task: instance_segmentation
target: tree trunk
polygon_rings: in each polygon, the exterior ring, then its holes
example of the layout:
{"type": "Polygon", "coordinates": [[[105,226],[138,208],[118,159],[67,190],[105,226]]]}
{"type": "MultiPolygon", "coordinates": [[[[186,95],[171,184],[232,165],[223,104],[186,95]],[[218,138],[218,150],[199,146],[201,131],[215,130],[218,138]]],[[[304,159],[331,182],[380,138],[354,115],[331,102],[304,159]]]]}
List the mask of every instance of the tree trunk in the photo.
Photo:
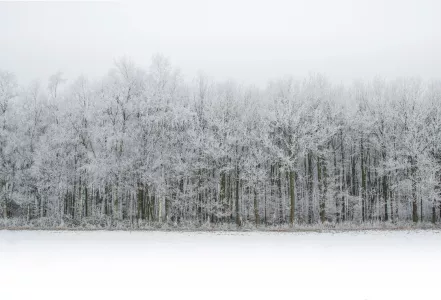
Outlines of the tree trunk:
{"type": "MultiPolygon", "coordinates": [[[[294,170],[291,169],[289,173],[289,179],[290,199],[290,223],[292,227],[294,225],[295,217],[295,174],[294,170]]],[[[266,219],[266,215],[265,213],[265,217],[266,219]]]]}
{"type": "Polygon", "coordinates": [[[239,196],[240,184],[239,169],[236,165],[236,182],[235,199],[236,217],[236,223],[238,227],[241,227],[242,225],[242,219],[240,211],[240,205],[239,196]]]}
{"type": "Polygon", "coordinates": [[[414,223],[418,222],[418,216],[417,197],[417,188],[415,174],[416,176],[416,162],[414,158],[415,157],[411,157],[411,170],[412,190],[412,218],[414,223]]]}
{"type": "MultiPolygon", "coordinates": [[[[322,167],[322,165],[324,161],[323,157],[317,156],[317,177],[319,192],[319,210],[320,219],[321,223],[324,223],[326,219],[325,212],[325,197],[323,189],[322,167]]],[[[326,173],[325,167],[323,165],[323,173],[326,173]]]]}
{"type": "Polygon", "coordinates": [[[254,189],[254,211],[256,227],[260,225],[259,207],[258,202],[257,192],[257,188],[255,186],[254,189]]]}
{"type": "Polygon", "coordinates": [[[340,133],[341,153],[341,179],[340,183],[341,201],[342,205],[341,214],[341,220],[344,222],[346,219],[346,206],[344,194],[346,190],[346,186],[345,185],[346,181],[345,176],[345,171],[344,160],[345,162],[344,153],[343,136],[343,132],[341,129],[340,133]]]}
{"type": "Polygon", "coordinates": [[[382,185],[384,204],[385,207],[384,210],[385,215],[383,220],[388,221],[388,191],[387,172],[385,171],[386,153],[384,149],[383,151],[383,172],[384,172],[382,180],[382,185]]]}
{"type": "Polygon", "coordinates": [[[361,187],[361,193],[362,211],[362,222],[365,222],[366,210],[366,172],[364,162],[364,154],[363,139],[361,139],[360,153],[361,157],[360,159],[361,169],[361,178],[362,182],[361,187]]]}
{"type": "Polygon", "coordinates": [[[308,223],[311,224],[313,223],[313,212],[314,214],[313,207],[313,174],[312,159],[312,155],[311,151],[309,151],[307,156],[308,174],[307,178],[308,192],[308,223]]]}

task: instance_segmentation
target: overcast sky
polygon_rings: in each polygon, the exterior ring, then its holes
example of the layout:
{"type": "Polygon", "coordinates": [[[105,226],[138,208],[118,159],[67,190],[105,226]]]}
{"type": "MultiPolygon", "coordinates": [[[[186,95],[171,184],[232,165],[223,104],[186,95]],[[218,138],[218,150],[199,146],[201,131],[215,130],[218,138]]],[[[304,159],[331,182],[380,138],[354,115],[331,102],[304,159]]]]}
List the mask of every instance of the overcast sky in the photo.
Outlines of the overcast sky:
{"type": "Polygon", "coordinates": [[[0,2],[0,68],[14,72],[22,84],[36,78],[45,79],[51,74],[61,69],[70,80],[83,73],[91,77],[101,76],[111,68],[115,58],[125,55],[130,57],[141,66],[148,66],[152,55],[159,52],[168,57],[190,80],[200,69],[219,80],[231,78],[262,86],[270,79],[286,75],[305,76],[312,72],[324,73],[334,81],[350,82],[356,78],[371,78],[377,74],[387,78],[416,75],[426,78],[441,78],[441,0],[332,0],[250,1],[228,0],[217,1],[175,0],[160,0],[141,3],[111,2],[64,3],[56,2],[0,2]]]}

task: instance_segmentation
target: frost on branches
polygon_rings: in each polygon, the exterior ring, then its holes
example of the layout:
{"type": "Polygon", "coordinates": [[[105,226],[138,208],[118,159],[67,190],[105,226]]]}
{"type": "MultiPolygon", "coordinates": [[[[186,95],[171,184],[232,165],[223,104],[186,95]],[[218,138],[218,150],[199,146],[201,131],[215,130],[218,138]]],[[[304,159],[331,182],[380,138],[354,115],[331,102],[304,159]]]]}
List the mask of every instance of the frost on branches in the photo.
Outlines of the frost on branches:
{"type": "Polygon", "coordinates": [[[318,226],[322,224],[357,224],[361,227],[376,222],[398,223],[429,222],[438,223],[441,219],[441,82],[426,82],[413,78],[388,81],[377,79],[367,82],[356,82],[350,87],[331,84],[326,78],[316,75],[300,80],[286,78],[269,83],[265,89],[244,86],[231,81],[216,83],[209,77],[201,74],[191,82],[185,82],[179,72],[163,56],[154,56],[149,70],[140,69],[128,59],[120,59],[105,77],[92,81],[85,76],[69,81],[59,72],[50,77],[47,82],[35,82],[26,87],[19,86],[13,74],[0,70],[0,225],[4,227],[36,226],[41,227],[80,226],[101,227],[142,228],[149,226],[236,226],[318,226]]]}

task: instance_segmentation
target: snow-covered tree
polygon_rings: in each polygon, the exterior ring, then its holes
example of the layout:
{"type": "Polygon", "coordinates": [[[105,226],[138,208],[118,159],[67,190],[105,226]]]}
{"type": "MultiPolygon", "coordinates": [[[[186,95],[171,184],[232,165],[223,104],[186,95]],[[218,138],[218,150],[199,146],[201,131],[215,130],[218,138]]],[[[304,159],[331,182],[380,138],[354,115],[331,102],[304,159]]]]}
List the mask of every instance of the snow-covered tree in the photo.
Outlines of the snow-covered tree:
{"type": "Polygon", "coordinates": [[[258,226],[350,222],[440,222],[441,215],[441,82],[424,82],[416,78],[403,78],[389,81],[379,78],[366,82],[355,82],[352,86],[334,85],[322,75],[312,75],[304,79],[284,78],[270,82],[265,89],[239,84],[231,80],[219,83],[201,72],[192,82],[186,82],[178,69],[165,56],[155,55],[149,68],[144,70],[127,58],[120,58],[104,78],[91,80],[84,75],[67,82],[60,71],[49,78],[46,89],[37,80],[27,87],[19,87],[13,74],[0,70],[0,211],[3,219],[17,218],[23,222],[44,226],[65,225],[119,226],[130,227],[153,225],[191,226],[217,224],[253,225],[258,226]]]}

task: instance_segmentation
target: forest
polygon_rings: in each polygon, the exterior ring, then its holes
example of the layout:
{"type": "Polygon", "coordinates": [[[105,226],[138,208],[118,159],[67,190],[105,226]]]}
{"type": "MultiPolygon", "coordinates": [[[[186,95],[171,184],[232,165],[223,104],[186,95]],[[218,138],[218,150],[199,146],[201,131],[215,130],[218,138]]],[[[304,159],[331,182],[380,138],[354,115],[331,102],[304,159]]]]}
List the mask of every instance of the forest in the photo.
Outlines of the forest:
{"type": "Polygon", "coordinates": [[[311,74],[303,78],[284,77],[269,81],[265,89],[229,80],[220,83],[202,73],[188,81],[163,55],[154,55],[149,68],[143,69],[128,58],[119,59],[105,76],[93,80],[83,76],[67,80],[60,71],[44,81],[35,81],[25,86],[20,85],[13,73],[0,69],[0,226],[60,227],[146,228],[153,226],[195,227],[228,224],[235,227],[291,226],[350,223],[360,227],[374,223],[403,224],[441,223],[441,81],[410,78],[355,80],[351,85],[337,84],[320,74],[311,74]]]}

